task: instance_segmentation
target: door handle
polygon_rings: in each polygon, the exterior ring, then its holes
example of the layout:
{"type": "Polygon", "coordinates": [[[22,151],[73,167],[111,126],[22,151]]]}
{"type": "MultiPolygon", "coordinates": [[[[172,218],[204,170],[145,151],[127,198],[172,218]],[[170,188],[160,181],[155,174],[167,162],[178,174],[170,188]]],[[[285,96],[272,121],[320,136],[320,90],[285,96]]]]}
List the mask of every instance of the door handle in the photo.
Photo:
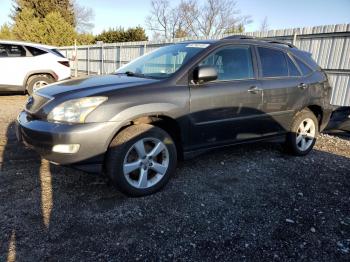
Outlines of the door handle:
{"type": "Polygon", "coordinates": [[[298,88],[302,89],[306,89],[308,86],[308,85],[304,83],[300,83],[298,86],[298,88]]]}
{"type": "Polygon", "coordinates": [[[250,93],[256,94],[257,93],[263,91],[263,89],[257,87],[257,86],[253,86],[249,88],[248,91],[250,93]]]}

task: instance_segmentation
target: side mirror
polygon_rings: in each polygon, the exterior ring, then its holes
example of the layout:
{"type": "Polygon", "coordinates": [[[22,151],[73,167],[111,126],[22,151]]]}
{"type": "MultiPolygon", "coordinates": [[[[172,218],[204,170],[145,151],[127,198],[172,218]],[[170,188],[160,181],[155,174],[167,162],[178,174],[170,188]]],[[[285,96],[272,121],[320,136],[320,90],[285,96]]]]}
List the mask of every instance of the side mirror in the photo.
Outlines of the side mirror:
{"type": "Polygon", "coordinates": [[[207,65],[201,65],[194,69],[193,76],[194,81],[198,83],[202,83],[212,81],[217,79],[218,78],[218,74],[215,68],[215,67],[207,65]]]}

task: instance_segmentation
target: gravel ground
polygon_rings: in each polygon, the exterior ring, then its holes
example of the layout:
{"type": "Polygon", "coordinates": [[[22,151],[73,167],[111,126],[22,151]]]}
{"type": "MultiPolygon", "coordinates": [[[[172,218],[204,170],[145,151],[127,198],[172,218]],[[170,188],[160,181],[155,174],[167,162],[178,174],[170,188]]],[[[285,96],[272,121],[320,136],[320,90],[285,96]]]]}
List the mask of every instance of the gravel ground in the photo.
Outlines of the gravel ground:
{"type": "Polygon", "coordinates": [[[350,261],[350,137],[345,134],[320,136],[314,151],[307,156],[298,158],[284,155],[278,145],[262,144],[237,147],[213,152],[180,164],[174,177],[162,192],[143,198],[127,198],[108,185],[99,177],[70,169],[51,165],[32,151],[24,148],[16,142],[13,123],[25,100],[25,96],[1,96],[0,101],[0,261],[77,261],[120,261],[137,260],[160,261],[166,260],[227,261],[253,261],[257,260],[280,261],[350,261]]]}

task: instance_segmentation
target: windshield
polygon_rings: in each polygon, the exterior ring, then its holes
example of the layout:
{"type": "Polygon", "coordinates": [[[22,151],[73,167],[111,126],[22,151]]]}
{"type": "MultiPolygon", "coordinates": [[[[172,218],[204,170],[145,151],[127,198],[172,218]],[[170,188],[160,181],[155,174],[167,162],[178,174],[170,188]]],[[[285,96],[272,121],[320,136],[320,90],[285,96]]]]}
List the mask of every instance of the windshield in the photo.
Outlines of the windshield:
{"type": "Polygon", "coordinates": [[[184,43],[180,44],[176,44],[160,48],[152,52],[137,59],[122,67],[115,72],[118,74],[126,74],[129,76],[137,76],[155,78],[167,78],[174,74],[180,67],[205,48],[210,45],[207,43],[184,43]]]}

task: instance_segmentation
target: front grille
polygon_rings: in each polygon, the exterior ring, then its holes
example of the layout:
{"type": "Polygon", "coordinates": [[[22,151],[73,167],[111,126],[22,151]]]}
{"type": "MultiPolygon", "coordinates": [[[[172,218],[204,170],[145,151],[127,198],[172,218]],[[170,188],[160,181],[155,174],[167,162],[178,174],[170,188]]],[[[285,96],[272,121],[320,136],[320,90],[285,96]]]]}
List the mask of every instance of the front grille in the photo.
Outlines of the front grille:
{"type": "Polygon", "coordinates": [[[37,112],[49,101],[50,101],[50,98],[44,97],[39,95],[35,93],[36,94],[34,94],[28,98],[28,99],[25,106],[26,111],[32,114],[36,113],[37,112]]]}

